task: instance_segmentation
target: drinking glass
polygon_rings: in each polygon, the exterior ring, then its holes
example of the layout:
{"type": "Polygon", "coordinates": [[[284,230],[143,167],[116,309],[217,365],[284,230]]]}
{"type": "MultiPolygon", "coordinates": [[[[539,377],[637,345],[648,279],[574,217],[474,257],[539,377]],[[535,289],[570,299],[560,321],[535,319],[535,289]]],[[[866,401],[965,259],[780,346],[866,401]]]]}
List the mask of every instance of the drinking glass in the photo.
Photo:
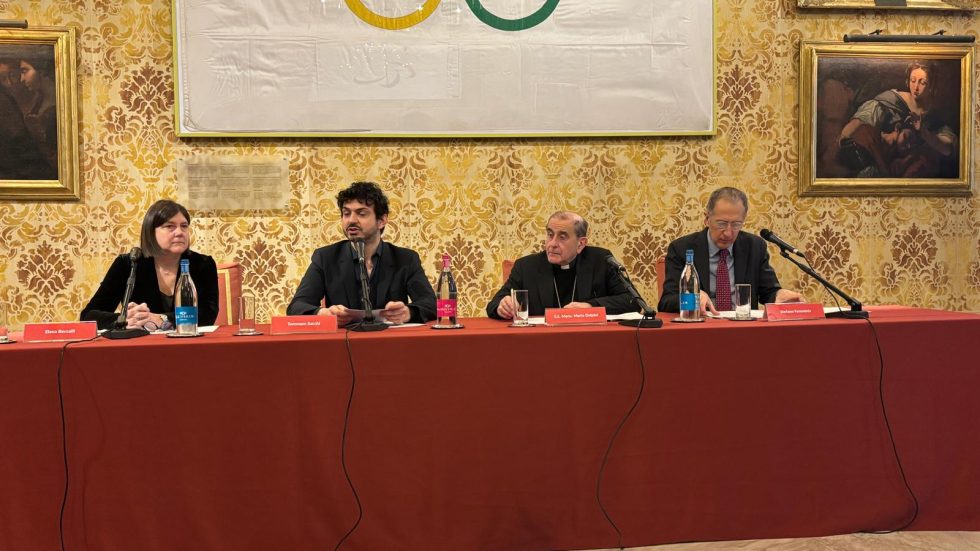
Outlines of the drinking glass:
{"type": "Polygon", "coordinates": [[[517,327],[525,327],[530,326],[529,319],[529,312],[528,291],[515,289],[511,291],[511,297],[514,305],[515,313],[514,313],[512,326],[517,327]]]}
{"type": "Polygon", "coordinates": [[[735,315],[736,319],[741,320],[746,320],[751,319],[751,284],[737,284],[735,296],[736,300],[735,315]]]}
{"type": "Polygon", "coordinates": [[[261,334],[256,331],[255,324],[255,304],[254,297],[247,295],[243,295],[237,299],[238,311],[238,331],[235,335],[242,336],[247,336],[261,334]]]}
{"type": "Polygon", "coordinates": [[[8,331],[6,315],[4,307],[1,303],[0,305],[0,343],[7,342],[8,338],[8,331]]]}

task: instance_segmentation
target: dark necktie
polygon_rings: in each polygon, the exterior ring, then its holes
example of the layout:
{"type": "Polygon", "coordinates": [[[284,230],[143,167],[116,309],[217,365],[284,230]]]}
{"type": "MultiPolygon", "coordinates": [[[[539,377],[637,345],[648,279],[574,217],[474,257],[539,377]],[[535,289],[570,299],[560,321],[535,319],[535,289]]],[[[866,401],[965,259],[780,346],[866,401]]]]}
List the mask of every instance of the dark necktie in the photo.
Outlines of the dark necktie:
{"type": "Polygon", "coordinates": [[[715,305],[717,310],[722,311],[732,310],[731,301],[731,289],[729,273],[727,263],[729,252],[726,248],[719,251],[719,257],[716,275],[716,296],[715,305]]]}

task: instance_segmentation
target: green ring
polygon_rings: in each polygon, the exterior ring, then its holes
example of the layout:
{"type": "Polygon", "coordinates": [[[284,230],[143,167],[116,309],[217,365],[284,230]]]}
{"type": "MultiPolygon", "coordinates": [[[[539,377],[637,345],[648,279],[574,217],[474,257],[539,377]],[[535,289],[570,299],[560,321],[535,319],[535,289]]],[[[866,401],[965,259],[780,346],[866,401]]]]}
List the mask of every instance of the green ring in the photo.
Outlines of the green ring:
{"type": "Polygon", "coordinates": [[[545,4],[538,10],[532,14],[522,18],[516,19],[507,19],[501,18],[491,13],[482,5],[481,0],[465,0],[475,16],[484,23],[493,28],[504,31],[519,31],[533,28],[548,18],[558,5],[559,0],[546,0],[545,4]]]}

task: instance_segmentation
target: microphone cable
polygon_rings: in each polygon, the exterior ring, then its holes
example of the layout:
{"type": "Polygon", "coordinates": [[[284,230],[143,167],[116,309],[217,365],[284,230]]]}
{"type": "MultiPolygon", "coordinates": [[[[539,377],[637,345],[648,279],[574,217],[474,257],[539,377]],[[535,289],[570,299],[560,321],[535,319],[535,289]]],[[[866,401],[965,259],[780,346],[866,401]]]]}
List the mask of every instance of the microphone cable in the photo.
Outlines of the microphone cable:
{"type": "MultiPolygon", "coordinates": [[[[80,341],[69,341],[62,346],[59,356],[59,361],[57,371],[57,387],[61,428],[64,473],[65,483],[59,514],[59,535],[61,551],[65,551],[64,518],[69,490],[69,467],[67,433],[67,425],[65,411],[63,387],[63,373],[65,353],[70,345],[92,341],[102,338],[102,333],[95,337],[80,341]]],[[[340,547],[358,527],[363,516],[363,510],[360,499],[349,473],[346,463],[346,442],[351,408],[355,389],[356,375],[349,336],[351,331],[345,330],[345,339],[352,379],[349,395],[345,411],[341,444],[341,463],[344,474],[356,502],[358,511],[357,518],[354,524],[335,546],[334,550],[337,551],[340,547]]]]}
{"type": "Polygon", "coordinates": [[[59,412],[61,428],[61,435],[63,456],[64,478],[64,488],[59,513],[59,538],[61,551],[65,551],[64,517],[69,491],[69,467],[67,433],[67,425],[65,411],[63,387],[63,368],[66,349],[73,344],[91,342],[100,338],[103,334],[97,334],[96,336],[85,340],[65,342],[60,351],[57,372],[57,390],[59,406],[59,412]]]}
{"type": "MultiPolygon", "coordinates": [[[[878,393],[882,416],[888,434],[888,438],[903,484],[913,503],[913,513],[910,520],[898,528],[883,531],[865,530],[861,533],[878,534],[886,534],[904,530],[917,519],[919,512],[919,502],[908,481],[896,444],[887,411],[883,389],[884,371],[884,360],[879,338],[875,327],[871,319],[865,318],[872,332],[879,360],[878,393]]],[[[843,310],[835,293],[831,292],[828,286],[817,280],[834,300],[839,312],[843,310]]],[[[806,255],[800,254],[809,268],[815,272],[806,255]]]]}
{"type": "Polygon", "coordinates": [[[357,506],[357,517],[351,528],[343,535],[334,548],[334,551],[338,551],[342,545],[358,527],[363,517],[363,510],[360,499],[349,473],[346,462],[346,445],[350,414],[355,388],[356,379],[355,366],[353,358],[350,337],[351,330],[348,327],[345,331],[345,343],[347,351],[351,376],[351,382],[349,395],[345,411],[343,424],[341,444],[341,466],[347,482],[351,490],[357,506]]]}
{"type": "Polygon", "coordinates": [[[636,344],[640,370],[640,381],[636,397],[626,413],[616,427],[610,439],[599,468],[596,485],[596,498],[598,505],[606,520],[616,532],[618,541],[617,547],[623,549],[623,535],[602,502],[601,495],[601,488],[607,463],[615,442],[622,429],[640,403],[644,391],[646,380],[646,371],[639,339],[641,326],[637,325],[634,335],[636,344]]]}
{"type": "Polygon", "coordinates": [[[887,431],[891,448],[905,488],[913,503],[913,512],[911,518],[900,527],[888,530],[866,530],[861,532],[873,534],[886,534],[901,531],[907,528],[917,519],[919,512],[919,502],[908,481],[896,444],[888,415],[883,391],[884,365],[883,354],[876,328],[869,318],[865,318],[873,334],[879,360],[879,367],[878,390],[882,415],[887,431]]]}

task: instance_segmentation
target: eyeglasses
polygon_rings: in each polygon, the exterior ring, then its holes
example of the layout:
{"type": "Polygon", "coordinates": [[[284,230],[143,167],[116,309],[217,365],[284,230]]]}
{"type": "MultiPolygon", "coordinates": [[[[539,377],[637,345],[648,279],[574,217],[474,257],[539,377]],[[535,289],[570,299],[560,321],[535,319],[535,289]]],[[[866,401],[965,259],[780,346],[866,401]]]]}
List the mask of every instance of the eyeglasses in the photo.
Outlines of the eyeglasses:
{"type": "Polygon", "coordinates": [[[744,221],[732,221],[718,220],[710,223],[716,229],[720,231],[724,231],[730,228],[735,231],[740,231],[744,225],[744,221]]]}

